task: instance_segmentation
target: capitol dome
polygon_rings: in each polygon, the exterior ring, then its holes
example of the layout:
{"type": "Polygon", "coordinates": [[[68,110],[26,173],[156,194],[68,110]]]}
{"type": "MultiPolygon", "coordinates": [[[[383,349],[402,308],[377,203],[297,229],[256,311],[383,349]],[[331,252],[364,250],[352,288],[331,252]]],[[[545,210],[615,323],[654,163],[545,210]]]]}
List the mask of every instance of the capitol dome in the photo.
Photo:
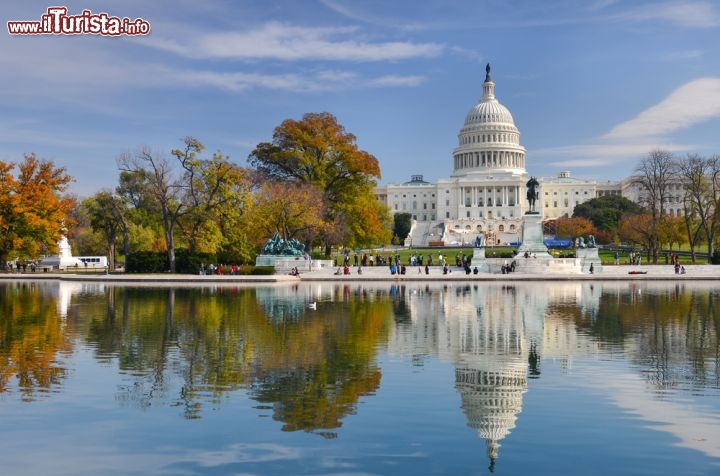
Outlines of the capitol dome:
{"type": "Polygon", "coordinates": [[[490,76],[490,64],[486,68],[486,76],[483,85],[483,96],[475,106],[468,112],[463,126],[458,136],[459,146],[453,151],[454,161],[454,176],[460,176],[479,173],[488,173],[501,169],[516,173],[524,173],[525,165],[525,150],[520,143],[520,133],[509,110],[496,99],[494,92],[495,85],[490,76]]]}
{"type": "Polygon", "coordinates": [[[494,95],[494,83],[490,80],[489,65],[485,81],[483,84],[483,96],[480,100],[469,112],[466,117],[464,125],[466,126],[487,124],[504,125],[509,125],[516,129],[512,115],[509,110],[496,99],[494,95]]]}

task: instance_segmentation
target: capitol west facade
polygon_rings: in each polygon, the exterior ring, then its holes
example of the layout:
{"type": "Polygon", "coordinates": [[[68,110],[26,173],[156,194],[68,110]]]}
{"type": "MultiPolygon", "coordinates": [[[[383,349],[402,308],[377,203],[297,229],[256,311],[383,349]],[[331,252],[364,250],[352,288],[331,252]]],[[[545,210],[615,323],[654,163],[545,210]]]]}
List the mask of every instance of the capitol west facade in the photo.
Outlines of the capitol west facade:
{"type": "MultiPolygon", "coordinates": [[[[378,186],[375,191],[377,199],[387,205],[393,214],[410,213],[413,221],[412,230],[406,241],[406,245],[425,246],[434,244],[459,245],[473,243],[478,236],[482,236],[488,244],[514,243],[520,241],[523,214],[529,209],[526,194],[526,184],[530,177],[525,168],[526,152],[520,141],[520,133],[509,110],[497,100],[488,64],[482,86],[483,96],[468,113],[458,135],[458,145],[453,151],[453,172],[449,178],[438,180],[435,184],[424,181],[422,175],[413,175],[407,183],[378,186]]],[[[541,187],[536,209],[546,219],[572,216],[575,206],[593,198],[605,195],[622,195],[636,202],[641,202],[641,194],[630,178],[616,182],[599,183],[592,180],[578,180],[566,171],[553,178],[537,177],[541,187]]],[[[669,213],[680,214],[680,198],[677,196],[677,209],[670,208],[669,213]]]]}

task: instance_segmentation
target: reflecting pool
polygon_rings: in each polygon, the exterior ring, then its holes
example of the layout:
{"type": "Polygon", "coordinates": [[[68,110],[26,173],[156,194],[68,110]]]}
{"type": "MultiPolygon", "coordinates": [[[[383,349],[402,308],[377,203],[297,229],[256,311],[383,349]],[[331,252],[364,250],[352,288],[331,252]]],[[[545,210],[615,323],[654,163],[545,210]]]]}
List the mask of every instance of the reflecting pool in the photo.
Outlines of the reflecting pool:
{"type": "Polygon", "coordinates": [[[3,475],[293,475],[486,475],[550,474],[559,475],[720,475],[720,286],[714,282],[644,282],[436,283],[318,283],[256,287],[236,284],[141,286],[55,281],[0,281],[0,461],[3,475]]]}

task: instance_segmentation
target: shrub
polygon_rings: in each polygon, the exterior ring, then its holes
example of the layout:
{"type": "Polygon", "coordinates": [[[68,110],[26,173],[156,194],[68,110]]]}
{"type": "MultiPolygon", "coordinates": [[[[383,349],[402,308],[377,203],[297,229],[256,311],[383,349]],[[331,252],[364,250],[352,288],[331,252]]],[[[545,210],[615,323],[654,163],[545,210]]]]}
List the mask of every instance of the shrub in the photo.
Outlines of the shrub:
{"type": "Polygon", "coordinates": [[[125,271],[131,273],[159,273],[166,272],[169,268],[167,261],[167,256],[165,252],[143,251],[137,251],[127,255],[125,259],[125,271]]]}
{"type": "Polygon", "coordinates": [[[715,265],[720,264],[720,250],[715,250],[717,251],[714,251],[712,256],[711,259],[711,263],[715,265]]]}

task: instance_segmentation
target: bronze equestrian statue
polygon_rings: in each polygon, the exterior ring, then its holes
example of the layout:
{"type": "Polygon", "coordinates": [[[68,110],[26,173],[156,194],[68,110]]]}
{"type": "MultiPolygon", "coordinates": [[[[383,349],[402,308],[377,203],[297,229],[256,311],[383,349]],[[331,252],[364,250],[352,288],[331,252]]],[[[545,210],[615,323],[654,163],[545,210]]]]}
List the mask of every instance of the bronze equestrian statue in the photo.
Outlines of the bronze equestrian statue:
{"type": "Polygon", "coordinates": [[[539,183],[535,177],[531,177],[527,184],[526,183],[527,189],[527,199],[529,203],[530,207],[529,212],[535,212],[535,205],[536,201],[539,197],[539,193],[537,190],[539,187],[539,183]]]}

